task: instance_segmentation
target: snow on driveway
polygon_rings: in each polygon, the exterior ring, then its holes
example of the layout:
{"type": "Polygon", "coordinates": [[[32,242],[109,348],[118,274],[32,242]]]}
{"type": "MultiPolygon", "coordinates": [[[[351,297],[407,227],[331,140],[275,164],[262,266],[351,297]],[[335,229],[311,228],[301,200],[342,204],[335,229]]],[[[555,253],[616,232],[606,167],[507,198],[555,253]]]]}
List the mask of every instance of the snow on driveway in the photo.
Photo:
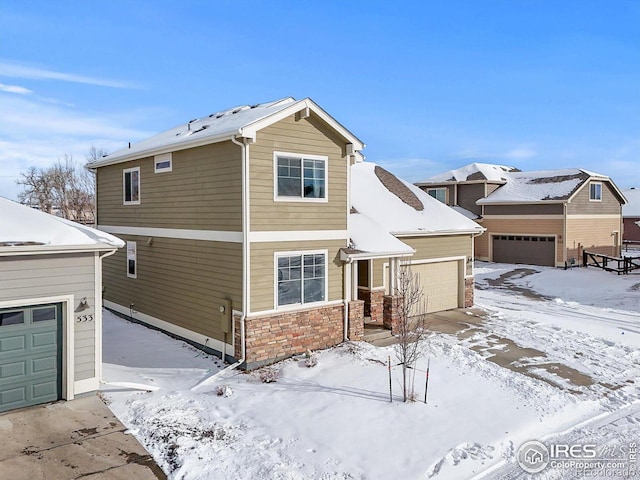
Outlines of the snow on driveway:
{"type": "MultiPolygon", "coordinates": [[[[486,340],[481,332],[464,342],[452,335],[434,334],[429,337],[416,377],[417,403],[400,403],[399,368],[393,368],[394,403],[389,402],[388,357],[396,364],[392,347],[378,348],[365,344],[348,344],[317,353],[318,365],[308,369],[300,357],[275,365],[279,377],[275,383],[263,383],[258,373],[231,372],[216,384],[195,394],[189,387],[222,367],[219,360],[160,333],[125,321],[106,311],[104,322],[104,395],[116,415],[145,446],[172,479],[323,479],[470,478],[476,475],[494,478],[487,470],[513,467],[516,450],[525,440],[545,438],[555,432],[574,431],[572,427],[591,418],[622,410],[640,397],[638,388],[640,328],[640,276],[620,276],[586,269],[562,270],[532,266],[533,273],[508,275],[519,268],[512,265],[478,264],[476,302],[489,312],[484,327],[521,345],[543,351],[551,361],[562,363],[594,378],[593,385],[578,387],[531,378],[486,361],[487,352],[471,348],[486,340]],[[428,403],[423,402],[426,361],[431,358],[428,403]]],[[[640,436],[638,422],[624,421],[590,433],[604,442],[640,436]]]]}

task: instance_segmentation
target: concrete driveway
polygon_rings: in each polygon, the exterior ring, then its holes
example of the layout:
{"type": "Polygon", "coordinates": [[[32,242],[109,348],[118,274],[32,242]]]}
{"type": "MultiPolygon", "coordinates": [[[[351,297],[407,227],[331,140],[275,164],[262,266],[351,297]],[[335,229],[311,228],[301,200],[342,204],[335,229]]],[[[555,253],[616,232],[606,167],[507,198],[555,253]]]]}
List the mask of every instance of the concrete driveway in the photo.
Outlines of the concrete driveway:
{"type": "Polygon", "coordinates": [[[69,480],[73,479],[100,480],[165,480],[166,476],[149,455],[133,436],[125,433],[126,429],[97,396],[93,395],[68,402],[61,402],[18,410],[0,415],[0,437],[2,441],[0,452],[0,475],[1,479],[22,480],[69,480]]]}

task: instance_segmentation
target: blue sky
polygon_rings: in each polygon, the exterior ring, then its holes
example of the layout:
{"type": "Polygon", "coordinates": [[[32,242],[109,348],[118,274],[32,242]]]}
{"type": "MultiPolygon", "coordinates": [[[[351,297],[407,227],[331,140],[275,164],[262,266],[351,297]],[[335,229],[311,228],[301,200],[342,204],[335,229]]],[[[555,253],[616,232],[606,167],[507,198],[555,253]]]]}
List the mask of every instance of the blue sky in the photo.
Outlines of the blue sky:
{"type": "Polygon", "coordinates": [[[524,170],[579,167],[610,175],[620,187],[640,186],[640,1],[417,1],[413,2],[339,1],[138,1],[105,0],[56,2],[11,0],[0,3],[0,196],[16,197],[15,178],[29,166],[45,166],[68,154],[82,162],[91,145],[111,151],[189,120],[236,105],[258,103],[288,96],[310,97],[366,143],[365,156],[412,182],[475,161],[513,165],[524,170]]]}

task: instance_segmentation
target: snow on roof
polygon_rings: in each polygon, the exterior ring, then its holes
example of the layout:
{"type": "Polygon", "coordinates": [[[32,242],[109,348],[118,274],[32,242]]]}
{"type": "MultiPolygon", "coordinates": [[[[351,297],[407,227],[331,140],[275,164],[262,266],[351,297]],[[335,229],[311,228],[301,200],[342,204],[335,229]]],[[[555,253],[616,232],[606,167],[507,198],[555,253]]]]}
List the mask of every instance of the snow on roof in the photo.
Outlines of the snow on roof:
{"type": "Polygon", "coordinates": [[[464,208],[457,205],[449,207],[453,209],[459,213],[472,220],[475,220],[481,218],[480,216],[464,208]]]}
{"type": "Polygon", "coordinates": [[[495,182],[501,182],[505,180],[504,175],[505,172],[515,172],[519,171],[517,168],[510,166],[482,163],[474,163],[439,174],[428,178],[417,184],[430,183],[455,182],[481,180],[485,180],[495,182]]]}
{"type": "Polygon", "coordinates": [[[0,248],[33,245],[68,247],[69,246],[101,246],[117,248],[124,246],[124,242],[113,235],[67,220],[34,209],[0,197],[0,248]]]}
{"type": "Polygon", "coordinates": [[[578,169],[558,169],[554,170],[525,172],[505,172],[506,183],[484,198],[478,200],[476,204],[509,203],[520,203],[544,201],[566,200],[591,176],[606,178],[608,177],[578,169]]]}
{"type": "Polygon", "coordinates": [[[382,233],[423,235],[428,234],[482,233],[483,229],[480,225],[467,218],[413,185],[394,176],[374,163],[364,162],[351,165],[351,197],[352,205],[355,211],[350,218],[356,220],[350,224],[350,235],[355,249],[372,252],[397,251],[399,244],[390,240],[388,235],[376,234],[375,227],[382,233]]]}
{"type": "Polygon", "coordinates": [[[166,131],[116,151],[109,155],[89,164],[92,167],[110,163],[115,161],[122,157],[127,157],[137,154],[141,154],[163,148],[178,147],[182,144],[186,144],[199,140],[212,139],[212,142],[217,137],[231,136],[233,133],[237,133],[241,128],[282,110],[296,102],[294,98],[289,97],[278,100],[256,105],[244,105],[213,113],[207,116],[189,121],[166,131]]]}
{"type": "Polygon", "coordinates": [[[632,188],[624,191],[623,193],[628,203],[622,206],[622,213],[623,217],[640,217],[640,189],[636,188],[632,188]]]}
{"type": "Polygon", "coordinates": [[[360,252],[375,253],[384,253],[413,254],[415,250],[388,232],[384,228],[369,217],[360,213],[351,213],[349,219],[350,237],[354,248],[360,252]]]}
{"type": "Polygon", "coordinates": [[[364,148],[364,144],[343,126],[309,98],[297,101],[292,97],[288,97],[275,101],[253,105],[244,105],[213,113],[205,117],[195,119],[136,143],[95,161],[89,163],[88,167],[93,168],[134,159],[227,140],[236,136],[244,136],[255,139],[256,131],[268,124],[270,119],[276,121],[280,119],[279,114],[285,116],[304,109],[310,110],[331,126],[353,145],[356,152],[364,148]]]}

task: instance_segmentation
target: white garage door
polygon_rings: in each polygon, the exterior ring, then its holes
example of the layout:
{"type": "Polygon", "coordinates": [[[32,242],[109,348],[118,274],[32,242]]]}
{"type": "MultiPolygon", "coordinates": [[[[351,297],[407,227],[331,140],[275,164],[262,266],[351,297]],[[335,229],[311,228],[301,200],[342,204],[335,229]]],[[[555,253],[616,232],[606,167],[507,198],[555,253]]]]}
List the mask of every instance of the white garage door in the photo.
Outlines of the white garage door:
{"type": "MultiPolygon", "coordinates": [[[[426,312],[423,306],[416,314],[422,313],[429,313],[458,308],[459,306],[460,290],[462,286],[459,273],[459,261],[446,261],[448,262],[425,263],[411,264],[411,272],[419,274],[420,281],[423,289],[424,297],[426,301],[426,312]]],[[[385,269],[386,285],[388,285],[388,268],[385,269]]]]}

